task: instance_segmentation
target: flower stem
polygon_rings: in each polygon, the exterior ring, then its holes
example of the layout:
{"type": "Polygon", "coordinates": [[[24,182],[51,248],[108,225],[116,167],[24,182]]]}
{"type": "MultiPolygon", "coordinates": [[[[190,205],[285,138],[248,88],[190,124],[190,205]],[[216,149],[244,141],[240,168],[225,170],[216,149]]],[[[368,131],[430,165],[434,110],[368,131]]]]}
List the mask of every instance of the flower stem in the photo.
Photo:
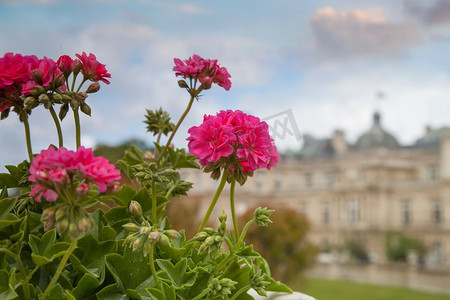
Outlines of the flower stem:
{"type": "Polygon", "coordinates": [[[73,238],[71,242],[69,247],[66,251],[56,271],[56,272],[51,281],[44,292],[42,299],[45,300],[48,295],[55,284],[59,278],[70,256],[76,247],[77,245],[77,239],[73,238]]]}
{"type": "Polygon", "coordinates": [[[227,172],[224,170],[221,181],[212,200],[210,205],[204,218],[197,232],[198,233],[202,231],[206,225],[207,221],[208,221],[213,209],[214,208],[221,193],[225,185],[227,178],[227,172]]]}
{"type": "Polygon", "coordinates": [[[158,277],[156,271],[154,264],[154,244],[152,244],[149,251],[149,263],[152,275],[158,288],[158,289],[162,290],[162,286],[161,285],[158,277]]]}
{"type": "Polygon", "coordinates": [[[230,189],[230,205],[233,223],[235,236],[235,239],[238,239],[239,235],[238,225],[237,222],[235,210],[235,202],[234,198],[236,181],[233,177],[231,180],[230,189]]]}
{"type": "Polygon", "coordinates": [[[197,300],[201,299],[205,296],[211,291],[209,290],[211,289],[207,288],[203,290],[202,293],[201,293],[192,299],[193,300],[197,300]]]}
{"type": "Polygon", "coordinates": [[[156,190],[156,184],[153,180],[152,182],[152,219],[153,225],[156,225],[157,223],[157,219],[156,221],[157,215],[157,207],[156,190]]]}
{"type": "Polygon", "coordinates": [[[252,220],[248,221],[244,227],[243,231],[242,231],[238,241],[237,241],[236,246],[237,248],[235,249],[238,249],[240,245],[243,241],[248,230],[251,225],[255,222],[253,218],[252,220]]]}
{"type": "Polygon", "coordinates": [[[191,94],[191,96],[190,100],[186,109],[180,118],[178,122],[174,128],[165,146],[159,155],[159,156],[156,162],[159,163],[165,152],[168,147],[169,147],[172,140],[181,124],[186,116],[190,110],[192,106],[194,100],[197,94],[191,94]]]}
{"type": "Polygon", "coordinates": [[[75,125],[76,133],[76,144],[77,150],[81,145],[81,137],[80,120],[79,115],[78,108],[77,108],[73,110],[74,114],[75,125]]]}
{"type": "Polygon", "coordinates": [[[249,285],[247,285],[245,286],[240,289],[230,298],[228,299],[230,300],[234,300],[238,298],[236,297],[238,297],[243,293],[250,289],[252,287],[249,285]]]}
{"type": "Polygon", "coordinates": [[[28,155],[31,163],[33,159],[33,154],[31,142],[30,128],[29,126],[28,117],[27,113],[23,110],[21,111],[22,121],[24,125],[26,142],[27,146],[28,155]]]}
{"type": "Polygon", "coordinates": [[[51,114],[55,124],[57,130],[59,145],[59,147],[62,147],[63,145],[63,137],[61,128],[59,120],[53,107],[54,106],[50,106],[49,110],[51,114]]]}

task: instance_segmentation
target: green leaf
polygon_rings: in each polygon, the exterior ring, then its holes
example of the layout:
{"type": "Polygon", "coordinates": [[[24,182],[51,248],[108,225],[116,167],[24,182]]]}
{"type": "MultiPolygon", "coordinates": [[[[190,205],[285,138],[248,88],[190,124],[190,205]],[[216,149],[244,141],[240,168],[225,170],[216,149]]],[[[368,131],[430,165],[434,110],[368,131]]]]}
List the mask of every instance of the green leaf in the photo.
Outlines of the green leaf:
{"type": "Polygon", "coordinates": [[[148,259],[142,255],[142,251],[134,252],[129,248],[127,247],[124,252],[124,256],[123,257],[117,253],[109,254],[105,257],[107,267],[115,279],[118,284],[118,287],[121,292],[124,292],[128,289],[134,289],[137,287],[151,275],[151,271],[148,263],[148,259]]]}
{"type": "Polygon", "coordinates": [[[60,284],[56,284],[51,290],[47,297],[47,299],[58,300],[67,300],[67,298],[60,284]]]}
{"type": "Polygon", "coordinates": [[[15,204],[16,199],[18,198],[14,197],[11,197],[13,198],[8,198],[0,200],[0,220],[4,220],[8,214],[13,208],[15,204]]]}
{"type": "Polygon", "coordinates": [[[151,299],[160,300],[158,299],[171,300],[176,300],[176,295],[174,287],[165,282],[162,282],[162,286],[163,290],[162,291],[155,288],[148,288],[147,291],[148,293],[151,297],[151,299]]]}
{"type": "Polygon", "coordinates": [[[185,287],[189,287],[193,285],[197,276],[195,272],[190,271],[186,272],[187,266],[187,262],[186,258],[181,259],[175,266],[169,261],[160,259],[156,260],[156,261],[159,266],[164,272],[161,276],[163,278],[169,279],[172,283],[175,289],[180,289],[185,287]]]}
{"type": "Polygon", "coordinates": [[[0,173],[0,186],[8,188],[17,187],[19,187],[19,185],[18,181],[14,179],[14,177],[9,174],[4,173],[0,173]]]}
{"type": "Polygon", "coordinates": [[[129,300],[129,298],[124,294],[119,292],[118,286],[117,282],[113,284],[109,285],[104,288],[99,292],[96,295],[97,299],[100,300],[129,300]]]}
{"type": "Polygon", "coordinates": [[[136,195],[137,191],[131,187],[127,185],[123,185],[114,195],[113,197],[116,202],[121,205],[125,205],[125,206],[129,205],[134,196],[136,195]]]}
{"type": "Polygon", "coordinates": [[[51,230],[47,232],[40,238],[34,235],[30,235],[29,245],[32,251],[32,258],[35,263],[40,266],[49,263],[54,259],[60,256],[62,256],[69,247],[69,243],[65,242],[61,242],[55,243],[56,238],[56,234],[55,230],[51,230]]]}
{"type": "Polygon", "coordinates": [[[0,230],[2,230],[4,228],[9,226],[20,222],[21,220],[18,219],[15,215],[11,214],[7,214],[4,219],[0,220],[0,230]]]}
{"type": "Polygon", "coordinates": [[[95,277],[88,273],[84,274],[80,281],[79,281],[77,285],[73,290],[73,294],[76,298],[77,299],[84,299],[94,294],[95,294],[96,289],[100,286],[100,282],[95,277]]]}

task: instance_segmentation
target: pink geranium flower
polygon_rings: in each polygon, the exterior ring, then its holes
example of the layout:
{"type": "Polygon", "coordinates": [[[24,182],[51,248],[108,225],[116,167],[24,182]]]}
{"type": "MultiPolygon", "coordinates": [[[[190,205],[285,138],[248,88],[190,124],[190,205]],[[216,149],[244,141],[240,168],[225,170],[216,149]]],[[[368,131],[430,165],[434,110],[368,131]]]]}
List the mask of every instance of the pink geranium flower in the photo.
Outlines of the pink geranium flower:
{"type": "Polygon", "coordinates": [[[231,82],[230,80],[231,76],[228,72],[226,68],[220,67],[216,60],[205,59],[194,53],[194,55],[183,61],[181,59],[177,58],[174,59],[175,66],[173,68],[176,76],[181,76],[186,79],[187,78],[197,80],[202,84],[204,89],[208,89],[212,83],[215,83],[227,90],[231,89],[231,82]]]}
{"type": "Polygon", "coordinates": [[[91,53],[88,55],[84,51],[81,55],[76,53],[76,55],[80,60],[82,64],[81,71],[85,78],[95,82],[102,81],[107,84],[111,83],[105,78],[110,78],[111,76],[107,71],[104,64],[98,62],[95,55],[91,53]]]}
{"type": "MultiPolygon", "coordinates": [[[[209,166],[218,162],[220,158],[229,158],[236,163],[240,164],[244,173],[251,173],[260,168],[270,168],[276,166],[280,157],[273,140],[270,136],[268,125],[257,117],[246,114],[239,110],[235,111],[228,110],[226,111],[221,111],[215,116],[205,115],[203,123],[197,127],[193,127],[189,129],[188,146],[190,153],[197,156],[201,164],[205,166],[209,166]]],[[[235,168],[230,164],[229,169],[235,168]]]]}
{"type": "Polygon", "coordinates": [[[120,180],[120,171],[118,170],[103,157],[95,157],[91,149],[81,147],[75,152],[62,147],[57,150],[50,146],[47,150],[42,150],[40,154],[35,157],[31,163],[29,181],[36,183],[32,190],[32,195],[39,203],[43,197],[49,202],[56,201],[62,190],[66,189],[66,193],[73,191],[67,187],[74,184],[76,193],[82,196],[87,194],[92,182],[97,185],[101,193],[115,189],[117,181],[120,180]]]}

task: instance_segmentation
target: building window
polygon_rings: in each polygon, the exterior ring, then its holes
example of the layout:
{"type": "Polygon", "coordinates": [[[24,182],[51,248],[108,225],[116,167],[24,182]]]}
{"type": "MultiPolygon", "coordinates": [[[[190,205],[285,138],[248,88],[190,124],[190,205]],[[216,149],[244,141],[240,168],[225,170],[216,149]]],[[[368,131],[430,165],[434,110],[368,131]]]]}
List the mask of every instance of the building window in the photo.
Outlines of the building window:
{"type": "Polygon", "coordinates": [[[332,173],[328,173],[326,177],[327,182],[327,186],[330,187],[334,185],[335,183],[335,175],[332,173]]]}
{"type": "Polygon", "coordinates": [[[350,200],[348,203],[348,217],[349,223],[354,224],[358,222],[359,220],[359,201],[357,200],[350,200]]]}
{"type": "Polygon", "coordinates": [[[322,219],[324,224],[329,224],[330,222],[330,212],[329,203],[323,203],[322,212],[322,219]]]}
{"type": "Polygon", "coordinates": [[[438,178],[438,170],[436,166],[437,165],[429,165],[428,167],[427,176],[429,181],[433,182],[437,180],[438,178]]]}
{"type": "Polygon", "coordinates": [[[403,201],[402,204],[402,216],[403,224],[405,225],[409,225],[411,222],[411,206],[409,201],[403,201]]]}
{"type": "Polygon", "coordinates": [[[433,261],[433,262],[437,264],[437,265],[442,263],[443,261],[443,248],[441,243],[439,242],[435,242],[432,244],[431,251],[431,258],[433,261]]]}
{"type": "Polygon", "coordinates": [[[307,174],[305,174],[305,187],[309,188],[313,186],[313,175],[309,173],[307,174]]]}
{"type": "Polygon", "coordinates": [[[440,201],[434,201],[433,206],[433,218],[434,224],[441,224],[442,222],[442,215],[443,217],[442,210],[442,205],[440,201]]]}

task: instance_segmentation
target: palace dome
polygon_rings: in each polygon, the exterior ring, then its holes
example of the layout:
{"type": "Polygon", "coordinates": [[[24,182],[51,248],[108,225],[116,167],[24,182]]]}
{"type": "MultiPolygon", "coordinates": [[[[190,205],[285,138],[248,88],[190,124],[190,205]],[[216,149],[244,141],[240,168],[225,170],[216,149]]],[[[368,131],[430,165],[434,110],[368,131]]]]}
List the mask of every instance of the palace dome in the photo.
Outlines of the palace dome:
{"type": "Polygon", "coordinates": [[[379,112],[375,112],[373,116],[373,125],[371,129],[359,137],[355,145],[354,144],[354,149],[359,150],[366,150],[376,148],[380,148],[397,149],[401,148],[401,146],[393,135],[384,130],[381,125],[381,116],[379,112]]]}

